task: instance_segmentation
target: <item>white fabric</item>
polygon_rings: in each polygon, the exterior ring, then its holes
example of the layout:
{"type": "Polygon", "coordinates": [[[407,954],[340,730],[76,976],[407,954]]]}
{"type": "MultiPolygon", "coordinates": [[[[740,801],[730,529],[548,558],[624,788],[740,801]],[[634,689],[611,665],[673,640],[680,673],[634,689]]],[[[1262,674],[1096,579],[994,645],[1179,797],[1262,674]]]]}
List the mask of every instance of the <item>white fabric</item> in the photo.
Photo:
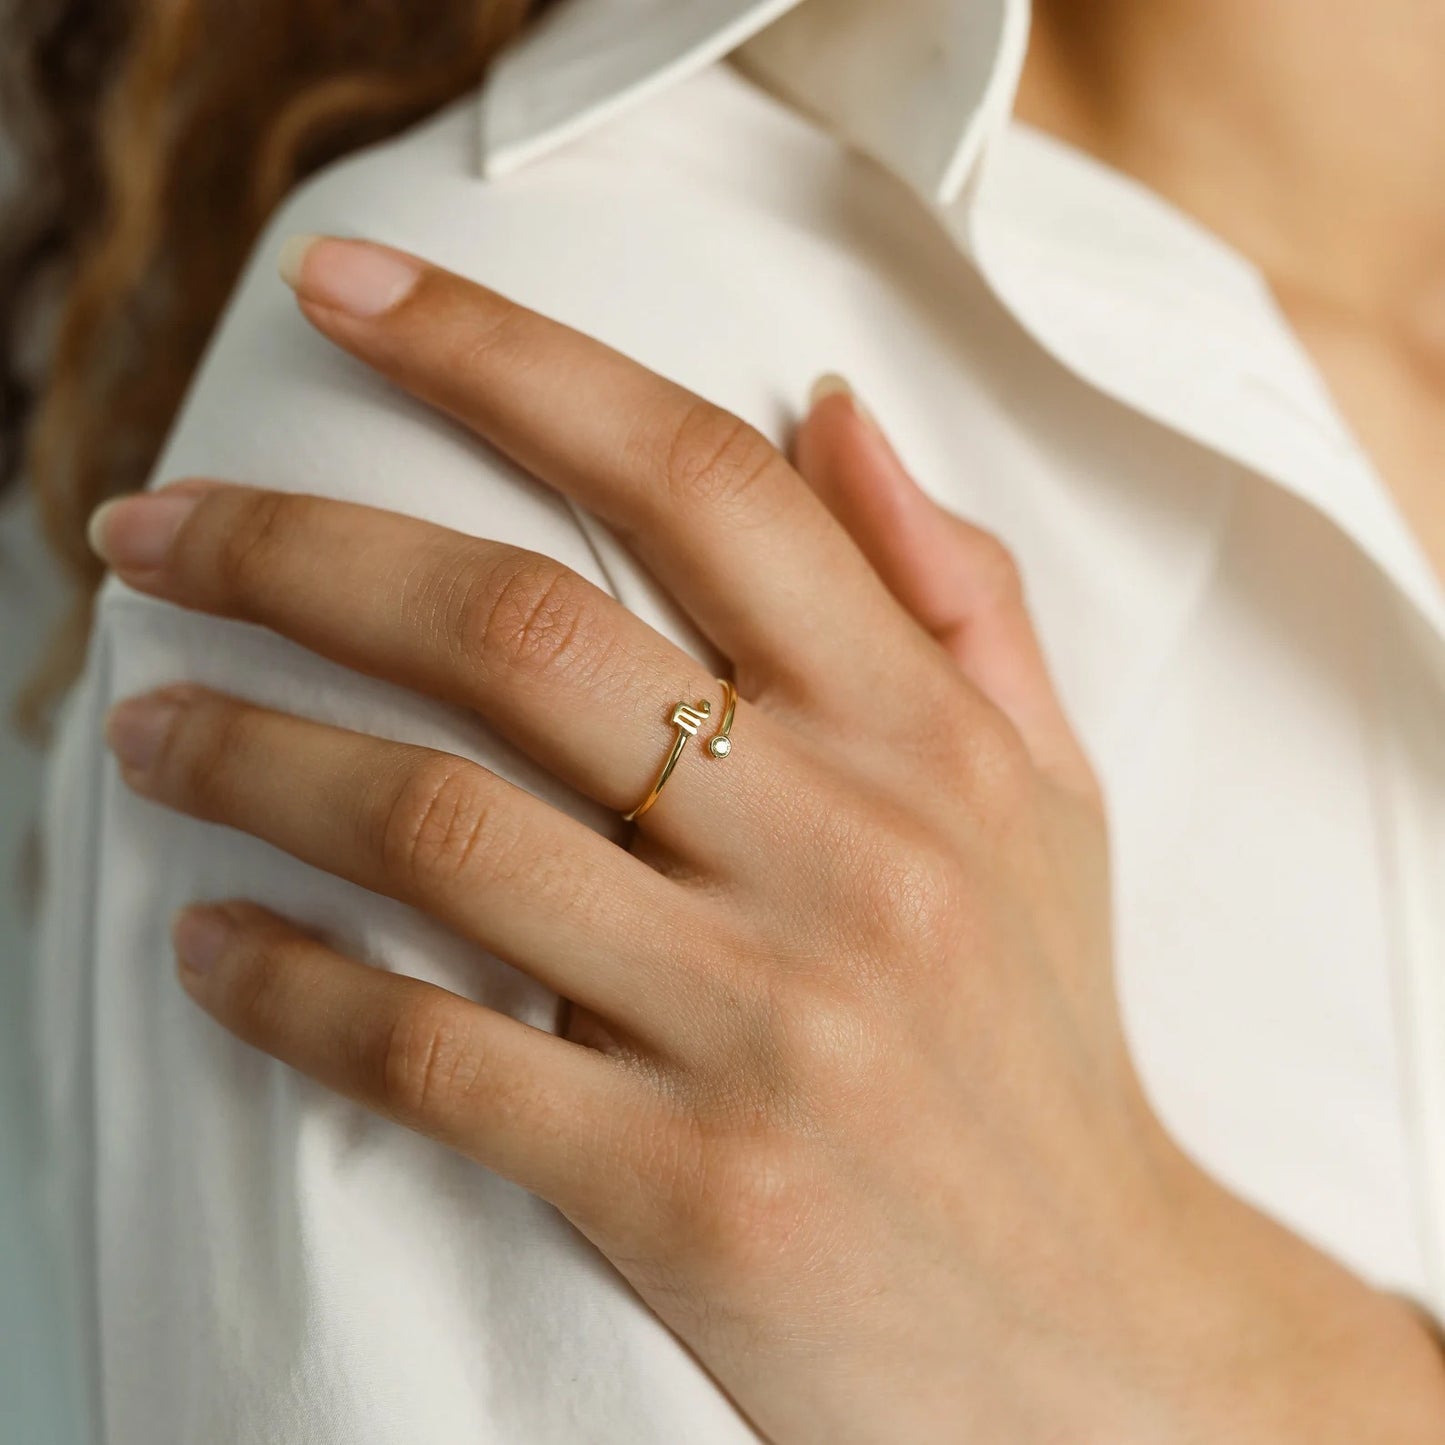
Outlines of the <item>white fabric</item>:
{"type": "MultiPolygon", "coordinates": [[[[1002,534],[1020,558],[1057,677],[1109,790],[1118,862],[1121,985],[1128,1029],[1153,1097],[1177,1137],[1224,1180],[1371,1278],[1442,1305],[1445,969],[1445,605],[1418,549],[1251,268],[1141,188],[1006,118],[1022,45],[1021,5],[898,0],[890,82],[938,107],[901,127],[881,77],[869,111],[843,83],[871,30],[861,7],[699,4],[709,22],[694,31],[661,2],[570,0],[473,100],[307,184],[270,228],[224,321],[156,476],[200,473],[363,500],[552,553],[690,647],[693,633],[604,529],[333,349],[308,329],[273,272],[280,239],[297,230],[364,234],[415,249],[609,341],[784,438],[816,373],[849,374],[934,496],[1002,534]],[[713,61],[766,21],[734,68],[713,61]],[[627,55],[591,59],[593,40],[611,34],[627,55]],[[911,44],[918,88],[894,64],[911,44]],[[958,61],[960,34],[988,42],[958,61]]],[[[91,1285],[96,1403],[108,1445],[275,1442],[709,1445],[754,1437],[704,1373],[553,1210],[473,1166],[333,1098],[226,1036],[187,1001],[173,980],[166,921],[195,897],[249,895],[332,932],[354,951],[551,1026],[556,1000],[409,910],[303,866],[247,837],[175,816],[128,793],[99,742],[102,711],[114,699],[184,676],[304,714],[478,758],[603,828],[613,822],[527,765],[473,717],[335,667],[264,631],[171,609],[109,580],[48,773],[48,898],[39,966],[58,1201],[70,1201],[91,1285]]]]}

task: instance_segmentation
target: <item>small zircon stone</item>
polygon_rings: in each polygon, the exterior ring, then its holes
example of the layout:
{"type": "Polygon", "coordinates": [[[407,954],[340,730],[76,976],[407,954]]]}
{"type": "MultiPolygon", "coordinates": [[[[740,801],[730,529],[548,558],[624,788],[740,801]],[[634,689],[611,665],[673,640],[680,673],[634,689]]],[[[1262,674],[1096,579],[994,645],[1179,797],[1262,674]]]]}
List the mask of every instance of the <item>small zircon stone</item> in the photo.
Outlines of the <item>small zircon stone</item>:
{"type": "Polygon", "coordinates": [[[708,747],[713,755],[720,758],[727,756],[731,750],[731,741],[724,736],[712,739],[708,747]]]}

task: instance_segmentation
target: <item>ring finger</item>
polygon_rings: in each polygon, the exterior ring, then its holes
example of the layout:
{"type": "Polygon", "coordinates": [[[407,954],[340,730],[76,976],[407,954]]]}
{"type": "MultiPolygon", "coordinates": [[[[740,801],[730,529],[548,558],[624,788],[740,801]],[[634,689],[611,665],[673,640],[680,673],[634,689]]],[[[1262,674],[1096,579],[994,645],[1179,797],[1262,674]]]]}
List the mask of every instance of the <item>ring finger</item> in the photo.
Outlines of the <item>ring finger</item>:
{"type": "Polygon", "coordinates": [[[116,704],[106,729],[129,786],[172,809],[243,830],[323,870],[417,907],[553,989],[655,1044],[667,1040],[676,1017],[687,1013],[669,1001],[694,995],[700,980],[687,978],[683,940],[696,934],[700,899],[582,824],[467,759],[432,749],[388,741],[260,707],[198,686],[178,685],[116,704]],[[632,924],[639,915],[650,921],[641,935],[632,924]]]}
{"type": "Polygon", "coordinates": [[[745,836],[760,819],[747,815],[778,795],[782,725],[741,703],[727,762],[709,757],[704,745],[721,719],[722,688],[698,663],[586,579],[538,554],[362,505],[242,486],[186,483],[116,501],[98,513],[94,530],[97,547],[129,585],[184,606],[260,624],[346,666],[479,712],[501,733],[566,783],[622,814],[645,797],[676,734],[669,719],[677,704],[706,704],[713,714],[642,826],[681,857],[700,862],[693,842],[705,833],[707,861],[721,869],[730,862],[729,838],[745,836]]]}

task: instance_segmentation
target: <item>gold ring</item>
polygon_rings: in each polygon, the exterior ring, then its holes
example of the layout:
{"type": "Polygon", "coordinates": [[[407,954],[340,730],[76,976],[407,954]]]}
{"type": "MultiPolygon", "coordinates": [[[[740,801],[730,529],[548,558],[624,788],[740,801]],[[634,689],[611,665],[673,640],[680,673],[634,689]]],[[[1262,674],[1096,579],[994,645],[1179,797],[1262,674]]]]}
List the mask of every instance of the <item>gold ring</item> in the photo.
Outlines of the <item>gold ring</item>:
{"type": "MultiPolygon", "coordinates": [[[[711,713],[711,703],[705,699],[692,706],[680,701],[674,709],[669,721],[677,730],[668,755],[649,793],[632,811],[623,815],[624,821],[632,822],[642,817],[654,804],[678,764],[689,737],[695,737],[711,713]]],[[[732,683],[725,679],[718,679],[724,691],[724,712],[721,726],[708,743],[708,751],[714,758],[725,758],[731,753],[732,745],[730,734],[737,705],[737,693],[732,683]]]]}

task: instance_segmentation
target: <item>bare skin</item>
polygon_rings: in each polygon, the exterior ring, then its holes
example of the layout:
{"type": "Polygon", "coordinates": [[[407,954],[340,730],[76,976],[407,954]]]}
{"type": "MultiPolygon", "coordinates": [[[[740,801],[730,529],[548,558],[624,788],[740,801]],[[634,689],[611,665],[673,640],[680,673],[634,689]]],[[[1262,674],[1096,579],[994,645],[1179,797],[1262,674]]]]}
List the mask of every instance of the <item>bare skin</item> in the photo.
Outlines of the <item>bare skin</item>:
{"type": "Polygon", "coordinates": [[[1037,0],[1032,43],[1018,107],[1020,116],[1139,178],[1203,222],[1259,266],[1440,575],[1445,579],[1445,183],[1445,89],[1439,82],[1445,43],[1445,4],[1438,0],[1270,0],[1037,0]]]}
{"type": "MultiPolygon", "coordinates": [[[[1127,1053],[1114,994],[1106,817],[1095,781],[1052,688],[1010,560],[996,540],[935,507],[851,400],[834,395],[813,410],[791,464],[751,428],[602,346],[460,278],[364,242],[318,241],[293,274],[305,315],[331,341],[477,432],[614,526],[733,663],[743,701],[727,762],[694,756],[622,848],[466,759],[324,725],[192,685],[120,701],[107,726],[126,784],[160,805],[245,830],[315,865],[416,906],[546,983],[575,1004],[564,1038],[344,955],[291,921],[244,899],[196,900],[174,929],[182,982],[199,1005],[235,1034],[364,1104],[462,1151],[553,1202],[601,1249],[775,1445],[1061,1444],[1406,1445],[1445,1438],[1445,1363],[1421,1320],[1222,1189],[1180,1150],[1151,1111],[1127,1053]]],[[[539,555],[336,500],[197,481],[110,503],[94,520],[95,544],[125,582],[153,598],[266,626],[334,660],[474,709],[560,778],[618,812],[641,798],[656,769],[657,699],[717,697],[711,673],[581,578],[539,555]]]]}

